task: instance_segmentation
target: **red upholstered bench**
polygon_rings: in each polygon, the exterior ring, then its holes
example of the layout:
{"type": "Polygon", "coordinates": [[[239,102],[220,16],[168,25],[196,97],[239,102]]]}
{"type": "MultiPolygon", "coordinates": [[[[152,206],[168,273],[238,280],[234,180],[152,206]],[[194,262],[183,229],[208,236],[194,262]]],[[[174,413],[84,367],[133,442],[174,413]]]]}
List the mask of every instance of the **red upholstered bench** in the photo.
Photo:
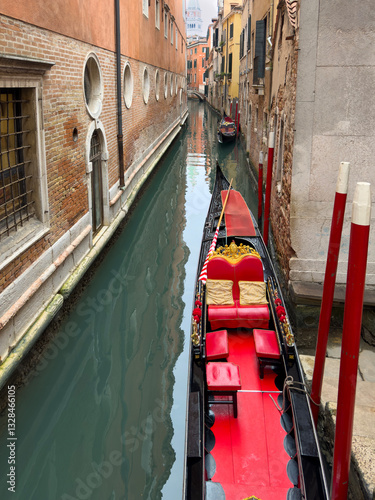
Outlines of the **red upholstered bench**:
{"type": "Polygon", "coordinates": [[[207,293],[206,298],[208,306],[208,319],[213,330],[223,328],[268,328],[270,316],[266,295],[262,262],[260,258],[255,255],[244,255],[234,242],[228,248],[233,247],[234,257],[218,254],[214,254],[210,259],[207,266],[207,293]],[[252,300],[244,296],[241,287],[248,285],[253,286],[257,284],[264,287],[264,299],[259,302],[257,298],[252,300]],[[238,256],[234,253],[237,249],[238,256]]]}
{"type": "Polygon", "coordinates": [[[208,402],[215,404],[233,404],[233,410],[234,418],[237,418],[238,411],[237,408],[237,392],[241,387],[241,382],[239,366],[229,362],[209,362],[206,367],[206,375],[208,394],[208,402]],[[210,396],[216,396],[231,396],[233,400],[223,400],[211,399],[210,396]]]}
{"type": "Polygon", "coordinates": [[[281,359],[280,348],[276,332],[272,330],[268,330],[254,329],[253,334],[255,346],[256,353],[259,361],[260,369],[260,378],[263,379],[264,375],[264,367],[267,365],[275,366],[281,364],[281,359]]]}
{"type": "Polygon", "coordinates": [[[217,330],[219,331],[207,332],[206,335],[206,357],[208,361],[220,359],[226,359],[229,354],[229,350],[228,337],[227,330],[217,330]]]}

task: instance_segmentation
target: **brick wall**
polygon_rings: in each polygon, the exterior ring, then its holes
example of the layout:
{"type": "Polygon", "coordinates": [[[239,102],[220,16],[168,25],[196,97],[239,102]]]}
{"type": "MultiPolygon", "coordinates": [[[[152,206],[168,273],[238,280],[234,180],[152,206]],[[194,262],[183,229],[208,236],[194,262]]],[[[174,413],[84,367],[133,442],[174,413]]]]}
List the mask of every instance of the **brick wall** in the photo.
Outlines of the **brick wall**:
{"type": "Polygon", "coordinates": [[[275,138],[274,166],[273,168],[274,178],[271,201],[271,222],[277,251],[285,278],[289,280],[289,260],[295,254],[291,244],[290,225],[290,208],[293,153],[295,121],[296,88],[298,50],[298,30],[293,40],[286,40],[285,36],[290,36],[291,30],[285,30],[282,44],[279,43],[273,59],[278,61],[277,71],[278,79],[274,79],[275,95],[272,102],[271,116],[274,124],[275,138]],[[283,155],[283,168],[281,182],[277,183],[276,172],[280,153],[283,155]],[[280,118],[284,118],[284,149],[279,152],[280,136],[280,118]]]}
{"type": "MultiPolygon", "coordinates": [[[[45,153],[47,169],[50,229],[49,233],[0,271],[0,292],[27,269],[40,255],[60,238],[89,210],[86,167],[86,142],[89,127],[93,120],[86,110],[83,86],[84,65],[88,54],[93,51],[98,58],[103,76],[104,89],[103,106],[99,119],[102,123],[106,138],[109,157],[107,162],[109,190],[119,179],[117,135],[116,58],[113,52],[22,22],[0,15],[0,53],[17,56],[47,60],[55,64],[47,71],[43,79],[43,117],[45,137],[45,153]],[[73,140],[73,129],[78,130],[78,141],[73,140]]],[[[157,140],[180,114],[180,88],[184,82],[183,75],[178,75],[178,92],[175,91],[175,74],[168,70],[168,96],[164,99],[164,70],[159,68],[160,79],[159,102],[155,97],[155,67],[148,65],[150,80],[150,93],[148,103],[144,103],[142,90],[144,63],[122,56],[122,70],[127,60],[130,64],[133,76],[134,88],[132,104],[128,110],[122,99],[125,169],[129,168],[153,142],[157,140]],[[170,92],[170,74],[173,75],[173,96],[170,92]]],[[[187,108],[185,91],[183,109],[187,108]]]]}

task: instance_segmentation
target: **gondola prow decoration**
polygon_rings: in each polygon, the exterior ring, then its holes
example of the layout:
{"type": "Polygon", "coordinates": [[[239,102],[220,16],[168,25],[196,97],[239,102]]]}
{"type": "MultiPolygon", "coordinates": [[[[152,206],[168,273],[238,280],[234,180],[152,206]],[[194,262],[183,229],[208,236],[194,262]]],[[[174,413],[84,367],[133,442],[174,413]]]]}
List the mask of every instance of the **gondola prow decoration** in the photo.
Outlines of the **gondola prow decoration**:
{"type": "Polygon", "coordinates": [[[278,292],[274,278],[269,277],[267,281],[268,285],[268,290],[271,304],[271,310],[274,320],[275,325],[278,330],[279,334],[283,340],[287,353],[289,362],[293,363],[295,358],[294,353],[295,340],[291,328],[284,304],[283,303],[278,292]]]}

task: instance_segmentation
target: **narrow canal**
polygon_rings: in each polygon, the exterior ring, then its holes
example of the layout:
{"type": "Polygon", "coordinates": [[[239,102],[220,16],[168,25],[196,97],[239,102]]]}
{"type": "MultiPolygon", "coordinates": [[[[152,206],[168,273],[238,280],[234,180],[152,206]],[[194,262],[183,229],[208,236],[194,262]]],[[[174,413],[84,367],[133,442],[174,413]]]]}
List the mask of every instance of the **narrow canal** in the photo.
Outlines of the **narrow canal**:
{"type": "Polygon", "coordinates": [[[218,145],[216,138],[217,116],[203,103],[191,102],[188,124],[160,164],[115,243],[111,247],[67,317],[62,322],[56,335],[47,346],[37,366],[24,386],[16,390],[16,425],[14,442],[7,440],[7,416],[4,412],[0,418],[0,497],[26,500],[85,499],[100,500],[181,499],[184,456],[185,422],[189,336],[194,281],[204,220],[208,208],[217,159],[256,214],[256,195],[252,190],[244,151],[240,145],[218,145]],[[11,452],[15,452],[15,493],[8,490],[11,452]]]}

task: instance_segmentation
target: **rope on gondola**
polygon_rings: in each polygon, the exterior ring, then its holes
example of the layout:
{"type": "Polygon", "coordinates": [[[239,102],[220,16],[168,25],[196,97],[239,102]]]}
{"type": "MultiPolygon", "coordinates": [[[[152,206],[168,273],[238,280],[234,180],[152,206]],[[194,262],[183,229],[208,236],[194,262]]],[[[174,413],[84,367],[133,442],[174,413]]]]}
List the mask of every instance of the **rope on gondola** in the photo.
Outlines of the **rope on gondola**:
{"type": "Polygon", "coordinates": [[[319,404],[314,401],[311,397],[311,395],[308,390],[306,384],[302,382],[295,381],[292,376],[287,376],[285,379],[283,389],[283,404],[281,408],[279,406],[270,393],[269,396],[272,400],[277,409],[280,413],[284,413],[286,411],[285,406],[285,401],[287,400],[286,396],[286,392],[290,393],[291,389],[292,390],[306,394],[314,405],[319,406],[319,404]]]}

